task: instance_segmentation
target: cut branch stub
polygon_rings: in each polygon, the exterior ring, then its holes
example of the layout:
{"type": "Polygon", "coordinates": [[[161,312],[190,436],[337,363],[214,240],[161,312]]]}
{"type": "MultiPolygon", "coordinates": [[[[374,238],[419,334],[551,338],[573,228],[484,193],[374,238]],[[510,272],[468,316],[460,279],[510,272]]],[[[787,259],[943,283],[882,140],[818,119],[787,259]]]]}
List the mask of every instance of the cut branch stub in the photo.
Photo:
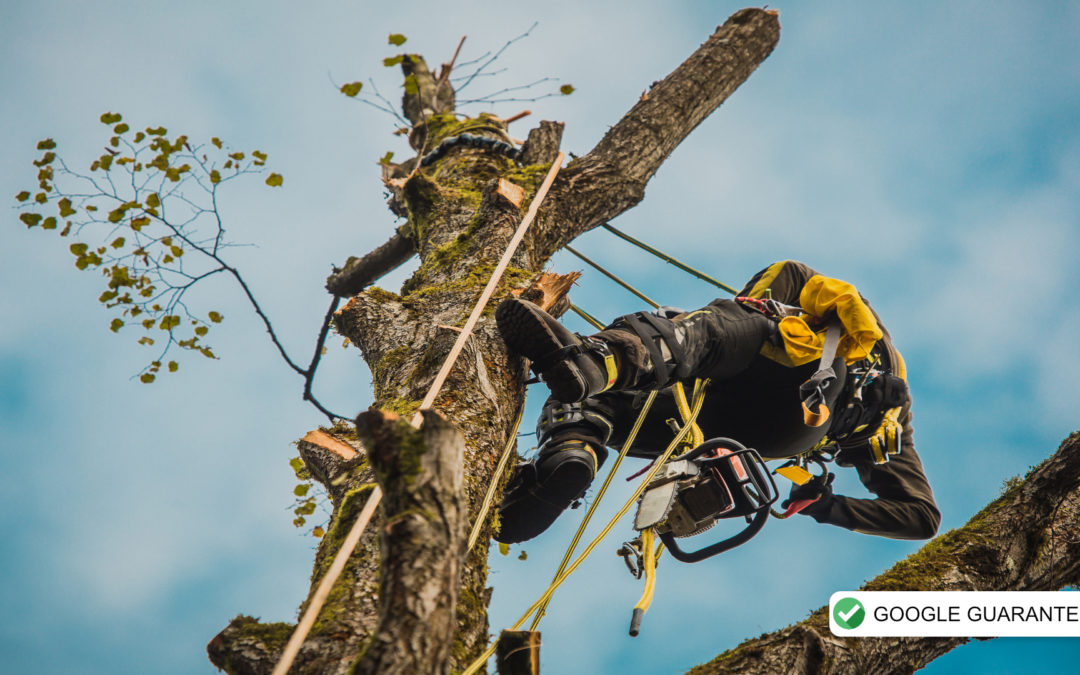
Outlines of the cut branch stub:
{"type": "Polygon", "coordinates": [[[522,148],[520,159],[522,164],[526,165],[543,164],[550,164],[554,161],[558,154],[564,129],[564,123],[544,120],[540,122],[540,126],[530,130],[526,141],[522,148]]]}
{"type": "Polygon", "coordinates": [[[402,108],[407,118],[415,125],[432,115],[451,112],[455,109],[455,101],[454,90],[447,80],[438,81],[428,68],[424,58],[417,54],[405,54],[400,65],[405,76],[405,91],[402,101],[402,108]]]}
{"type": "Polygon", "coordinates": [[[355,674],[448,673],[452,637],[454,632],[462,553],[466,535],[467,515],[462,494],[464,437],[436,411],[424,410],[420,429],[413,428],[403,417],[372,409],[357,418],[357,429],[371,449],[371,460],[385,495],[382,502],[384,524],[380,531],[382,558],[380,585],[380,617],[377,629],[354,670],[355,674]]]}

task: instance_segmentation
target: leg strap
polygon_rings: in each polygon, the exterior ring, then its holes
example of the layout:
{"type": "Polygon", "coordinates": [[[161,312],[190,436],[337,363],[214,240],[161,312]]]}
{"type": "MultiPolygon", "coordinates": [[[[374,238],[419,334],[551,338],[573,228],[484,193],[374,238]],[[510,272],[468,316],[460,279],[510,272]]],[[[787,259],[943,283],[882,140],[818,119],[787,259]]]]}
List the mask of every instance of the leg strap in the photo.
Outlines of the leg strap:
{"type": "Polygon", "coordinates": [[[648,353],[653,366],[656,388],[662,388],[674,381],[683,379],[689,376],[690,366],[685,357],[685,351],[676,336],[672,321],[648,312],[638,312],[620,318],[613,327],[620,328],[628,328],[640,338],[648,353]]]}

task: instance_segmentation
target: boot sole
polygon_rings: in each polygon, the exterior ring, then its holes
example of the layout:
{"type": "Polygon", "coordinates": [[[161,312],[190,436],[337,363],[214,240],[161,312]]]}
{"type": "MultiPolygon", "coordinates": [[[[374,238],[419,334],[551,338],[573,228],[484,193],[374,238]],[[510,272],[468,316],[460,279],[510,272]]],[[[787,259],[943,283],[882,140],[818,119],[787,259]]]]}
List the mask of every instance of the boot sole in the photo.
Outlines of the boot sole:
{"type": "MultiPolygon", "coordinates": [[[[501,303],[496,310],[496,323],[503,340],[510,349],[534,361],[540,359],[569,344],[555,334],[542,309],[525,301],[510,299],[501,303]]],[[[544,371],[544,380],[551,391],[552,397],[562,402],[576,402],[586,397],[586,383],[576,367],[568,360],[563,360],[544,371]]]]}
{"type": "Polygon", "coordinates": [[[576,498],[582,496],[594,477],[591,465],[579,460],[562,462],[543,483],[533,485],[521,496],[512,499],[500,509],[500,531],[494,538],[498,541],[509,544],[518,543],[532,539],[548,529],[576,498]]]}

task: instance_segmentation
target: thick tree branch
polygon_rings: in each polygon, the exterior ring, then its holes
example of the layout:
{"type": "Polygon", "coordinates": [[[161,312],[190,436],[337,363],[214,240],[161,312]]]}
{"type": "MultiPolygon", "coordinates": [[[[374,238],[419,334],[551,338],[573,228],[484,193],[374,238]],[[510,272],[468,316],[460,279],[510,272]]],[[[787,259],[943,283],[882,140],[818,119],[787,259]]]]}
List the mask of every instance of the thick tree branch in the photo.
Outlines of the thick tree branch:
{"type": "Polygon", "coordinates": [[[353,671],[357,674],[444,673],[449,669],[451,639],[456,627],[455,614],[467,523],[466,503],[461,492],[464,476],[464,437],[443,417],[433,410],[423,410],[424,420],[419,431],[408,424],[405,418],[373,409],[357,418],[357,429],[372,450],[370,456],[385,495],[382,504],[386,522],[380,533],[382,557],[380,580],[380,623],[353,671]]]}
{"type": "Polygon", "coordinates": [[[612,219],[641,200],[646,184],[679,143],[738,88],[771,52],[779,40],[780,29],[778,13],[772,10],[744,9],[731,16],[701,47],[664,79],[654,84],[588,154],[567,167],[556,184],[553,195],[558,205],[558,214],[546,223],[551,229],[539,235],[545,248],[553,252],[575,237],[605,221],[612,219]]]}
{"type": "Polygon", "coordinates": [[[331,294],[341,297],[349,297],[355,295],[384,275],[388,273],[407,261],[416,253],[415,243],[406,233],[406,228],[400,228],[387,242],[360,258],[350,257],[341,269],[337,269],[327,278],[325,287],[331,294]]]}
{"type": "MultiPolygon", "coordinates": [[[[960,528],[942,535],[862,588],[869,591],[961,591],[970,590],[1035,591],[1056,590],[1080,582],[1080,431],[1065,440],[1057,452],[960,528]]],[[[748,641],[691,670],[691,675],[791,672],[808,673],[859,673],[913,672],[964,642],[967,638],[842,638],[831,635],[826,605],[799,624],[748,641]]]]}

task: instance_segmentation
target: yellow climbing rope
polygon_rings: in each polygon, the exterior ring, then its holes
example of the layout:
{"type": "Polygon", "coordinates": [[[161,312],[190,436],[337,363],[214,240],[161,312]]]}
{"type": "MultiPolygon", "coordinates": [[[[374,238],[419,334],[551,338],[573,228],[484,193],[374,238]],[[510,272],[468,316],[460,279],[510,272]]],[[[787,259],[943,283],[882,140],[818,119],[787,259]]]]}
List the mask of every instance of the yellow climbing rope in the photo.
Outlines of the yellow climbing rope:
{"type": "Polygon", "coordinates": [[[471,551],[476,543],[480,532],[485,521],[496,491],[509,460],[517,436],[517,432],[522,420],[524,409],[524,403],[520,408],[514,424],[511,426],[509,434],[500,458],[471,531],[465,552],[471,551]]]}
{"type": "MultiPolygon", "coordinates": [[[[704,400],[704,392],[708,383],[708,379],[696,381],[693,393],[693,400],[689,423],[684,425],[654,464],[630,497],[611,520],[576,559],[553,581],[537,601],[533,603],[509,630],[516,630],[537,610],[550,599],[554,592],[584,561],[610,532],[621,518],[627,513],[656,474],[679,446],[690,431],[692,424],[697,418],[704,400]]],[[[463,671],[461,675],[474,675],[495,652],[496,644],[494,643],[463,671]]]]}
{"type": "MultiPolygon", "coordinates": [[[[553,577],[553,583],[558,579],[565,569],[594,513],[610,485],[629,449],[635,440],[658,394],[657,390],[653,391],[648,396],[616,460],[579,526],[553,577]]],[[[540,605],[529,628],[530,632],[536,629],[539,623],[545,614],[550,597],[540,605]]]]}

